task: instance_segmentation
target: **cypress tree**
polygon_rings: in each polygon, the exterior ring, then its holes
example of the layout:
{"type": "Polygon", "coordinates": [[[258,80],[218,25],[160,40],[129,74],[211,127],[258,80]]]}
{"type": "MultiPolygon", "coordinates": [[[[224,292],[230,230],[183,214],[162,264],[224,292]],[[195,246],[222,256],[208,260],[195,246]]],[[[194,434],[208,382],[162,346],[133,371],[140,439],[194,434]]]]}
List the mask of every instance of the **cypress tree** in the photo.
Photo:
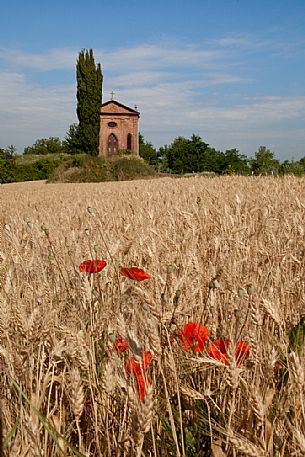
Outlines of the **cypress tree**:
{"type": "Polygon", "coordinates": [[[102,101],[102,82],[103,78],[100,63],[96,67],[92,49],[88,50],[82,50],[80,51],[76,67],[77,89],[77,114],[79,122],[79,127],[78,132],[82,150],[86,153],[93,155],[98,155],[100,124],[100,109],[102,101]]]}

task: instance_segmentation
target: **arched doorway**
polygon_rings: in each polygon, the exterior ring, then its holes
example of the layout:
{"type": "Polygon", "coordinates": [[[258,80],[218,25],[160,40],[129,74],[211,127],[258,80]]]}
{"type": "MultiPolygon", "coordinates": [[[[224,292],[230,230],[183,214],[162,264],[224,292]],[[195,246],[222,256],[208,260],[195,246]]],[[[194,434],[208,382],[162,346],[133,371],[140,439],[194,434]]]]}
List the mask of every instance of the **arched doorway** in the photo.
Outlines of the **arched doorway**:
{"type": "Polygon", "coordinates": [[[111,133],[108,138],[108,154],[111,155],[116,154],[118,151],[118,141],[116,137],[113,133],[111,133]]]}
{"type": "Polygon", "coordinates": [[[127,148],[128,150],[132,150],[133,149],[132,146],[132,137],[131,133],[128,133],[127,138],[127,148]]]}

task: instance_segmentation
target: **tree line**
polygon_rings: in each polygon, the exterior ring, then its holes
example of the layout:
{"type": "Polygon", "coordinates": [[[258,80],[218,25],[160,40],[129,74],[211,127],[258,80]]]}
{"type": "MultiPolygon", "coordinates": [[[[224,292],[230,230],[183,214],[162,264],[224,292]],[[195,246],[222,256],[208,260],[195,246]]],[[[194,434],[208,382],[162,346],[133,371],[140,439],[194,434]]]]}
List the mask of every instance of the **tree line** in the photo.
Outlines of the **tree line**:
{"type": "Polygon", "coordinates": [[[273,152],[265,146],[260,146],[251,159],[234,148],[222,152],[210,146],[201,139],[199,135],[193,134],[190,139],[179,136],[168,147],[167,145],[156,150],[151,143],[145,141],[140,133],[140,155],[151,165],[155,167],[159,171],[178,174],[199,173],[208,172],[217,174],[264,175],[294,174],[299,175],[305,173],[305,156],[297,161],[293,161],[286,160],[282,163],[276,159],[273,152]]]}
{"type": "MultiPolygon", "coordinates": [[[[155,149],[151,142],[145,140],[144,136],[140,132],[139,137],[139,155],[155,170],[160,173],[184,174],[197,173],[212,173],[220,175],[234,174],[245,175],[277,175],[290,174],[301,175],[305,173],[305,157],[295,161],[286,160],[282,162],[276,159],[273,152],[265,146],[260,146],[251,159],[234,148],[223,151],[217,150],[206,143],[197,135],[193,134],[190,139],[180,136],[175,138],[171,144],[155,149]]],[[[56,137],[51,137],[47,139],[39,139],[31,146],[25,148],[22,156],[17,156],[14,145],[4,149],[0,149],[0,183],[31,180],[48,179],[51,173],[68,157],[77,156],[80,152],[85,155],[81,149],[73,149],[66,139],[62,140],[56,137]]]]}

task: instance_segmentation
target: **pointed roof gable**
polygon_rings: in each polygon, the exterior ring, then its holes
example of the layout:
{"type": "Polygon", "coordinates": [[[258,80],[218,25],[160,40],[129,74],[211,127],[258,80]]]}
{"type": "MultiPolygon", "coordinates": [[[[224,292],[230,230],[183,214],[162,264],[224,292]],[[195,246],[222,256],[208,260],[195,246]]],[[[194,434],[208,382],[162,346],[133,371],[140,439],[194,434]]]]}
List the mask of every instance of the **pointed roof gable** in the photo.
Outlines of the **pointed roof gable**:
{"type": "Polygon", "coordinates": [[[134,115],[139,117],[140,113],[136,110],[126,106],[114,100],[111,100],[106,102],[101,105],[101,114],[106,114],[110,115],[111,114],[118,114],[116,115],[125,114],[134,115]]]}

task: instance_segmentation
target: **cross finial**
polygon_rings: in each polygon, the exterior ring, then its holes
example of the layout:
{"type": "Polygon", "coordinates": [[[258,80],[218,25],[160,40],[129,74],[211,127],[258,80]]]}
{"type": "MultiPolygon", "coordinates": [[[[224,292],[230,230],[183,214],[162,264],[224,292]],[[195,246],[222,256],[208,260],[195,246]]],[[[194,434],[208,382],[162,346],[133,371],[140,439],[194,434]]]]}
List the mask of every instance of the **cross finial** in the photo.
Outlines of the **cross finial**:
{"type": "Polygon", "coordinates": [[[111,96],[111,100],[113,101],[114,100],[114,96],[115,92],[113,90],[110,92],[111,96]]]}

